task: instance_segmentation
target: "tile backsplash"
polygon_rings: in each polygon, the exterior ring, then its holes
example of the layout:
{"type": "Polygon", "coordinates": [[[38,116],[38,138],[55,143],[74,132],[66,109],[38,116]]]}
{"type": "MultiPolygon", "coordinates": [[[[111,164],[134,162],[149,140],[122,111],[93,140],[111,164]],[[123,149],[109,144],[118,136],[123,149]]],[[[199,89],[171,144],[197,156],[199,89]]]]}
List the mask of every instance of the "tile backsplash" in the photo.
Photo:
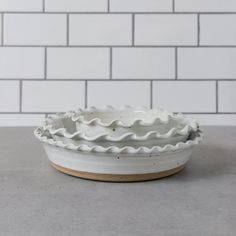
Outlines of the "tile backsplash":
{"type": "Polygon", "coordinates": [[[126,104],[135,106],[142,105],[149,107],[162,107],[175,112],[183,112],[195,116],[203,125],[236,125],[236,0],[230,0],[0,0],[0,126],[29,126],[39,124],[44,116],[51,113],[75,109],[79,107],[126,104]]]}

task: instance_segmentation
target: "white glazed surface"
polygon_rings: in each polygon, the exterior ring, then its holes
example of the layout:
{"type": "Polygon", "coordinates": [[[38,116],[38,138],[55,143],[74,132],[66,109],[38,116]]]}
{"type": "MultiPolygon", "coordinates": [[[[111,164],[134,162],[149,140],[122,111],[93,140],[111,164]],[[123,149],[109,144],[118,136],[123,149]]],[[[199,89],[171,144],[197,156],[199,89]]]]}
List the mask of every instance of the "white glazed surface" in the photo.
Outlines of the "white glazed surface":
{"type": "Polygon", "coordinates": [[[192,148],[177,150],[179,151],[164,153],[160,155],[120,155],[104,154],[100,155],[93,153],[86,153],[59,148],[51,145],[45,144],[45,150],[50,161],[55,164],[72,170],[95,173],[106,174],[135,174],[156,173],[175,168],[186,164],[189,159],[192,152],[192,148]]]}
{"type": "Polygon", "coordinates": [[[136,108],[125,106],[118,108],[114,108],[110,106],[103,108],[97,108],[93,107],[88,109],[80,110],[76,112],[61,113],[47,118],[44,124],[44,129],[49,130],[50,134],[61,136],[73,139],[80,139],[97,142],[100,141],[113,141],[117,142],[132,141],[144,141],[152,139],[167,139],[173,137],[183,136],[181,141],[185,141],[185,138],[189,133],[198,129],[198,123],[193,119],[180,114],[175,114],[159,109],[149,109],[144,107],[136,108]]]}

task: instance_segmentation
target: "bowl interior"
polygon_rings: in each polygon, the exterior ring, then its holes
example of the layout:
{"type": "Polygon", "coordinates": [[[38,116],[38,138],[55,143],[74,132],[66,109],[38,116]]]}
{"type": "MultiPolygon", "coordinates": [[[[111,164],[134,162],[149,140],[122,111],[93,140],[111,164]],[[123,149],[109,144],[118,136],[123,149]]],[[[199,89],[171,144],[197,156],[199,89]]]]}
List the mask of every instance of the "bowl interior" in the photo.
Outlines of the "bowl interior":
{"type": "Polygon", "coordinates": [[[150,126],[141,126],[137,124],[127,127],[121,127],[114,124],[110,126],[106,127],[101,126],[94,124],[92,124],[88,125],[78,121],[74,121],[69,117],[63,117],[55,119],[54,120],[53,118],[51,123],[53,127],[54,130],[64,128],[68,133],[72,134],[76,132],[80,132],[88,136],[95,136],[103,134],[111,134],[109,135],[115,137],[128,133],[134,133],[138,136],[142,136],[148,133],[149,132],[156,131],[161,134],[164,134],[168,132],[172,129],[182,130],[185,126],[186,126],[187,122],[176,117],[169,120],[169,121],[166,125],[166,123],[157,122],[150,126]]]}
{"type": "Polygon", "coordinates": [[[162,119],[166,119],[168,117],[168,113],[164,112],[160,110],[150,110],[142,108],[137,108],[133,109],[129,108],[125,109],[104,109],[88,110],[84,110],[80,112],[79,111],[79,116],[82,116],[85,121],[90,121],[94,119],[99,119],[104,123],[110,123],[116,120],[119,120],[123,122],[121,123],[127,124],[131,124],[135,121],[137,120],[141,120],[145,122],[151,122],[156,119],[158,118],[162,119]]]}

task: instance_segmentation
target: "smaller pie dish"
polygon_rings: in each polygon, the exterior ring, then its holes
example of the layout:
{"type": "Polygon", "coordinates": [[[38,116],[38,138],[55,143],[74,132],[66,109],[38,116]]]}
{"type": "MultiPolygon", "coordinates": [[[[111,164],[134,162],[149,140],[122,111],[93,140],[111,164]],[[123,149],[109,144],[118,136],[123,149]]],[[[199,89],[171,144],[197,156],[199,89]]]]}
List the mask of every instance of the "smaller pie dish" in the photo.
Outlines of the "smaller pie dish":
{"type": "Polygon", "coordinates": [[[50,134],[55,135],[75,140],[84,140],[92,142],[108,141],[113,142],[140,141],[144,142],[152,139],[159,140],[161,142],[167,143],[169,138],[173,140],[172,144],[186,140],[190,132],[197,130],[199,125],[193,118],[187,117],[181,114],[174,114],[161,109],[149,109],[144,107],[136,108],[125,106],[126,107],[115,108],[108,106],[104,108],[97,108],[93,107],[88,109],[80,110],[76,112],[60,113],[47,118],[44,124],[44,129],[49,131],[50,134]]]}

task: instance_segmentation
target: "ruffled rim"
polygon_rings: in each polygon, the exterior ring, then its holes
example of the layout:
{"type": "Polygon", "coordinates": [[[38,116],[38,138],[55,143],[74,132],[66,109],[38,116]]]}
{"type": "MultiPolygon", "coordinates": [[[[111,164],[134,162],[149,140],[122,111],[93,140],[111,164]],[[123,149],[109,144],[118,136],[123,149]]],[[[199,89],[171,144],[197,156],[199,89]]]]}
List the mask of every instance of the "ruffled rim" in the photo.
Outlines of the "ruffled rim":
{"type": "MultiPolygon", "coordinates": [[[[149,131],[143,135],[138,135],[134,132],[127,132],[116,137],[112,136],[108,133],[103,133],[92,136],[89,136],[80,131],[77,131],[72,133],[68,132],[66,128],[62,127],[56,129],[54,124],[61,119],[70,119],[74,122],[83,122],[87,125],[100,125],[106,127],[114,127],[114,125],[121,127],[127,127],[119,120],[115,120],[109,124],[101,123],[101,120],[99,118],[95,118],[89,121],[84,121],[83,116],[79,116],[80,111],[85,111],[81,109],[79,112],[72,111],[65,113],[58,113],[53,116],[49,116],[45,121],[43,125],[44,129],[49,131],[50,134],[63,136],[64,137],[74,139],[83,139],[83,140],[96,142],[101,141],[120,141],[118,142],[127,141],[144,141],[155,138],[169,138],[178,135],[184,136],[188,134],[193,131],[194,132],[198,130],[199,126],[196,120],[190,117],[185,116],[180,113],[176,114],[165,111],[163,112],[165,119],[158,117],[148,124],[151,126],[163,124],[168,124],[172,120],[178,120],[185,123],[187,124],[181,128],[174,127],[169,130],[165,134],[161,133],[157,130],[149,131]]],[[[140,119],[136,119],[132,125],[140,125],[139,122],[143,123],[144,121],[140,119]]],[[[87,108],[86,112],[90,112],[94,110],[98,110],[97,108],[93,107],[88,109],[87,108]]],[[[133,108],[125,105],[125,109],[141,109],[139,108],[133,108]]],[[[156,113],[157,112],[163,113],[161,109],[155,109],[156,113]]],[[[115,108],[108,106],[103,109],[115,109],[115,108]]],[[[145,111],[150,111],[151,109],[146,108],[142,107],[145,111]]],[[[116,111],[123,109],[123,107],[119,107],[121,108],[116,108],[116,111]]],[[[146,122],[144,126],[148,126],[146,122]]]]}
{"type": "Polygon", "coordinates": [[[108,105],[105,106],[100,108],[98,107],[92,106],[88,108],[84,109],[80,109],[76,112],[72,118],[73,121],[78,121],[87,125],[98,125],[106,127],[115,126],[113,125],[126,128],[136,125],[141,126],[151,126],[155,124],[157,122],[168,123],[170,118],[173,116],[173,113],[167,111],[159,108],[154,109],[150,109],[144,106],[138,107],[134,107],[126,105],[118,107],[115,107],[108,105]],[[151,113],[151,112],[155,114],[152,119],[138,118],[135,115],[130,121],[126,122],[116,117],[111,120],[106,122],[101,119],[102,118],[96,117],[95,117],[87,119],[89,114],[96,114],[109,112],[110,114],[113,113],[118,113],[125,110],[128,112],[133,112],[133,113],[138,111],[147,113],[151,113]]]}
{"type": "Polygon", "coordinates": [[[51,137],[46,136],[50,133],[46,134],[44,133],[49,131],[43,129],[42,127],[38,127],[34,132],[35,137],[44,143],[62,148],[75,151],[90,152],[98,153],[125,154],[162,154],[160,153],[179,151],[190,148],[199,144],[201,141],[203,137],[202,131],[199,130],[191,133],[189,139],[185,142],[180,142],[175,145],[168,144],[162,147],[158,146],[153,146],[152,148],[148,148],[144,146],[140,146],[139,148],[135,148],[131,146],[127,146],[120,148],[119,148],[115,146],[103,147],[99,145],[95,145],[90,147],[88,145],[84,144],[80,145],[76,145],[72,143],[67,144],[62,141],[56,141],[51,137]]]}

